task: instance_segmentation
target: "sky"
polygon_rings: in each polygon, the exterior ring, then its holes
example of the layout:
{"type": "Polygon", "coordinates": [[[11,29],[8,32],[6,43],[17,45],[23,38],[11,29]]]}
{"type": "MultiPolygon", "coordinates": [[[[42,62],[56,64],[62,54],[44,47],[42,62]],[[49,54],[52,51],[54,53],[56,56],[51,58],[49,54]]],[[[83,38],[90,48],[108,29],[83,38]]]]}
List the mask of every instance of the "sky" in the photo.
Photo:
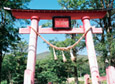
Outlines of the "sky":
{"type": "MultiPolygon", "coordinates": [[[[28,8],[33,9],[61,9],[61,7],[58,2],[57,0],[33,0],[29,3],[28,8]]],[[[38,37],[37,46],[37,54],[47,51],[49,51],[47,44],[45,43],[44,42],[41,38],[38,37]]],[[[60,41],[65,40],[65,34],[42,34],[42,35],[45,39],[49,41],[49,40],[56,39],[60,41]]],[[[25,41],[29,42],[29,35],[25,34],[24,34],[20,36],[24,39],[22,40],[27,40],[25,41]]],[[[40,20],[39,25],[43,25],[41,24],[48,22],[46,21],[41,21],[40,20]]],[[[82,53],[86,54],[86,51],[84,50],[78,53],[81,53],[84,54],[82,53]]]]}
{"type": "Polygon", "coordinates": [[[32,9],[60,9],[62,7],[58,4],[58,0],[32,0],[29,5],[28,7],[32,9]]]}

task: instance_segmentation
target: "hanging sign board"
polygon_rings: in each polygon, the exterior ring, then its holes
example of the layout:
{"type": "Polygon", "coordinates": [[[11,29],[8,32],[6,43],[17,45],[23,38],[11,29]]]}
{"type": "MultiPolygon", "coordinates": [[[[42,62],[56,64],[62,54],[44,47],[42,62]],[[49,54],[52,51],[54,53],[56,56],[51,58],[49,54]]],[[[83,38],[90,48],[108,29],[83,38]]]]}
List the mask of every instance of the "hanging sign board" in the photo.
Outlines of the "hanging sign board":
{"type": "Polygon", "coordinates": [[[57,29],[55,30],[62,29],[68,29],[66,30],[71,29],[71,17],[69,16],[54,16],[52,22],[53,20],[53,29],[57,29]]]}

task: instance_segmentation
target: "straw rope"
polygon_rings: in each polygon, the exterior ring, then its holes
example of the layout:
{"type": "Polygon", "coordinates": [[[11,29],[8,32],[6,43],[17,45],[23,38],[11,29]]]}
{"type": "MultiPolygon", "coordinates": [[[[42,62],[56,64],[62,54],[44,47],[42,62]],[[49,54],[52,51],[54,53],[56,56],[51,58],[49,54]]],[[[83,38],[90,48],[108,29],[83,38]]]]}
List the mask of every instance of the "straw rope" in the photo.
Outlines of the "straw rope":
{"type": "Polygon", "coordinates": [[[91,27],[79,38],[79,40],[72,45],[68,47],[58,47],[52,44],[42,37],[34,28],[30,27],[41,39],[53,48],[59,50],[66,51],[71,49],[75,47],[85,36],[89,31],[91,29],[93,28],[91,27]]]}

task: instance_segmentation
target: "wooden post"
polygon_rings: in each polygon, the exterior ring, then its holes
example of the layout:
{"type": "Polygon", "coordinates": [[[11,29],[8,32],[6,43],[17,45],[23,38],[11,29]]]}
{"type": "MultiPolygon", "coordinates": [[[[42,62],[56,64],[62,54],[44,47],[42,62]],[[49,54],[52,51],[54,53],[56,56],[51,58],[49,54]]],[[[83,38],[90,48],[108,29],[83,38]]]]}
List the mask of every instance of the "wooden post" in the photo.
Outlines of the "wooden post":
{"type": "Polygon", "coordinates": [[[87,74],[85,75],[84,76],[84,84],[90,84],[89,81],[90,76],[87,74]]]}
{"type": "MultiPolygon", "coordinates": [[[[35,69],[36,59],[36,55],[37,41],[37,35],[31,28],[30,36],[29,45],[28,54],[27,65],[27,69],[25,70],[24,79],[24,84],[34,84],[34,79],[35,69]],[[28,81],[30,82],[27,82],[28,81]]],[[[38,17],[36,16],[32,16],[31,21],[31,27],[35,29],[37,32],[38,30],[38,17]]]]}
{"type": "MultiPolygon", "coordinates": [[[[90,30],[86,35],[85,37],[87,50],[88,54],[89,63],[90,67],[91,76],[92,80],[92,84],[98,84],[98,78],[96,77],[99,77],[99,74],[97,62],[96,55],[94,47],[93,39],[92,35],[92,31],[90,30]]],[[[86,31],[91,27],[90,24],[90,17],[86,16],[82,18],[84,31],[86,31]]]]}
{"type": "Polygon", "coordinates": [[[115,67],[111,66],[109,66],[106,70],[107,83],[108,84],[115,84],[115,67]]]}

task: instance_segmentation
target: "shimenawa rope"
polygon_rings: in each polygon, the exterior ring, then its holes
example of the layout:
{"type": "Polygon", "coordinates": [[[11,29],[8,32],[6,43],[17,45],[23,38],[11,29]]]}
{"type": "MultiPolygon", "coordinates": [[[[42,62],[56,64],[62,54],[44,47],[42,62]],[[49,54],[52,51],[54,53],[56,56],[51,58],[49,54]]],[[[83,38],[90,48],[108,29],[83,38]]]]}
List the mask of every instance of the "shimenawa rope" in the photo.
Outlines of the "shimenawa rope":
{"type": "Polygon", "coordinates": [[[68,47],[58,47],[52,44],[42,37],[34,28],[30,27],[41,39],[53,48],[59,50],[66,51],[71,49],[75,47],[85,36],[89,31],[91,29],[93,28],[91,27],[79,38],[79,40],[72,45],[68,47]]]}

